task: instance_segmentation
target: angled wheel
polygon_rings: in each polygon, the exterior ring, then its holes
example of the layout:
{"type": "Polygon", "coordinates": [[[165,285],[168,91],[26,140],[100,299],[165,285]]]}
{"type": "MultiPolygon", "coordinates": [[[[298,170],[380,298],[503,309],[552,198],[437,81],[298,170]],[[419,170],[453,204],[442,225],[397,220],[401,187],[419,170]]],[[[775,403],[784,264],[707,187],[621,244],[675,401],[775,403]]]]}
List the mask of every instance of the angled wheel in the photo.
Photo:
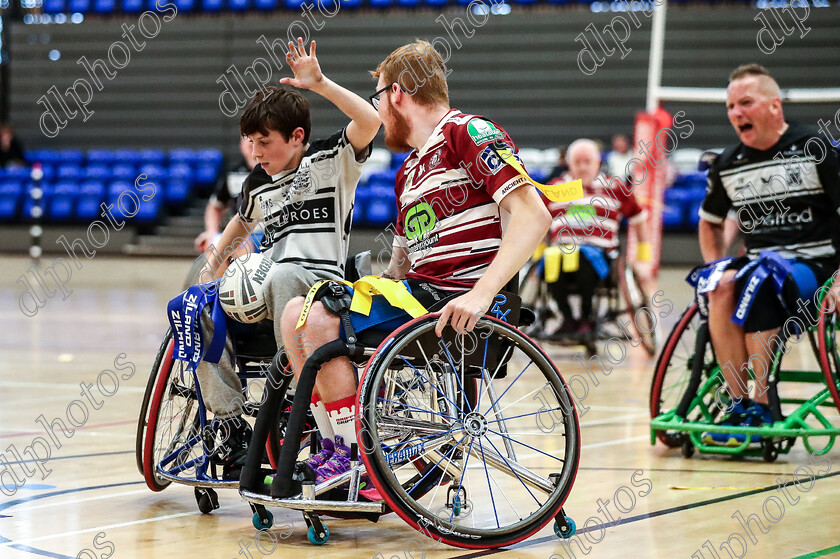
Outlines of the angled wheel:
{"type": "Polygon", "coordinates": [[[640,340],[641,344],[651,357],[656,356],[657,344],[657,322],[650,301],[650,297],[645,293],[638,275],[632,266],[626,266],[623,257],[618,262],[619,272],[619,285],[631,328],[634,330],[640,340]]]}
{"type": "Polygon", "coordinates": [[[465,548],[489,548],[506,546],[527,538],[556,518],[572,487],[578,466],[580,445],[578,420],[571,397],[558,371],[546,354],[523,333],[503,322],[484,316],[471,334],[456,334],[449,328],[440,339],[433,333],[439,315],[433,313],[409,322],[382,343],[362,375],[357,405],[362,414],[356,426],[366,470],[388,505],[411,526],[442,542],[465,548]],[[456,509],[451,494],[471,503],[470,511],[456,509]]]}
{"type": "Polygon", "coordinates": [[[546,323],[550,320],[558,318],[558,314],[554,308],[554,303],[542,276],[543,272],[541,261],[531,261],[527,265],[520,281],[519,292],[522,302],[522,306],[531,309],[535,315],[535,319],[532,325],[523,328],[523,332],[531,336],[539,338],[545,335],[546,323]]]}
{"type": "MultiPolygon", "coordinates": [[[[707,332],[701,321],[701,317],[696,303],[692,303],[684,312],[669,335],[657,361],[651,387],[650,402],[651,418],[655,418],[663,413],[676,409],[680,404],[689,387],[692,368],[696,363],[703,368],[705,379],[710,374],[716,363],[707,332]]],[[[671,448],[681,447],[684,439],[684,434],[658,431],[656,436],[662,443],[671,448]]],[[[716,411],[718,406],[711,406],[716,411]]]]}
{"type": "Polygon", "coordinates": [[[827,387],[831,394],[836,407],[840,412],[840,347],[838,347],[838,321],[837,310],[832,308],[836,303],[833,296],[824,295],[821,302],[820,317],[818,324],[818,357],[822,371],[826,379],[827,387]]]}
{"type": "Polygon", "coordinates": [[[166,367],[171,360],[172,354],[172,336],[171,329],[167,329],[166,333],[156,356],[146,387],[140,411],[136,433],[135,450],[136,464],[141,475],[144,475],[144,461],[143,456],[145,435],[148,419],[149,405],[160,371],[161,367],[166,367]]]}

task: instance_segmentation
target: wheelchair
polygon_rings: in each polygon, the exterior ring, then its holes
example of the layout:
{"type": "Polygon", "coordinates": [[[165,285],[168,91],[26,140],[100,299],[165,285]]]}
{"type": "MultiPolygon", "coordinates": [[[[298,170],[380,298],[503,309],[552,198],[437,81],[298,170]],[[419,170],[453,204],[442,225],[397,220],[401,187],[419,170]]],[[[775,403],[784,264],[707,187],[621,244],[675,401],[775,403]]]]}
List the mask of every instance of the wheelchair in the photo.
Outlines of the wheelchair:
{"type": "MultiPolygon", "coordinates": [[[[643,287],[637,272],[614,250],[607,255],[610,266],[609,275],[598,283],[593,296],[593,310],[595,327],[589,335],[551,333],[560,324],[562,314],[544,279],[545,266],[542,257],[535,255],[521,273],[520,292],[523,304],[532,309],[536,317],[534,324],[524,330],[527,334],[537,340],[560,345],[584,345],[588,358],[597,354],[596,342],[626,335],[618,325],[619,321],[629,322],[629,326],[651,358],[655,357],[657,348],[657,323],[642,308],[651,309],[650,297],[643,287]]],[[[573,285],[569,293],[574,294],[578,291],[573,285]]]]}
{"type": "MultiPolygon", "coordinates": [[[[840,409],[840,355],[837,344],[838,323],[836,313],[827,307],[830,299],[822,289],[818,300],[820,311],[818,324],[800,333],[789,333],[787,328],[782,328],[768,371],[768,400],[774,423],[751,428],[713,425],[722,415],[722,408],[728,408],[729,399],[723,392],[725,381],[711,344],[708,322],[702,317],[696,301],[688,306],[669,335],[657,362],[650,392],[651,444],[655,445],[657,440],[669,448],[680,448],[684,457],[690,458],[696,449],[702,453],[736,456],[761,456],[765,462],[774,462],[779,455],[789,453],[798,437],[808,452],[821,455],[829,451],[840,431],[826,415],[827,408],[840,409]],[[703,443],[703,432],[720,432],[746,435],[744,441],[736,446],[722,446],[703,443]],[[784,391],[791,395],[782,399],[777,388],[780,382],[792,383],[784,391]],[[807,362],[818,362],[819,370],[803,370],[803,362],[807,362]],[[819,385],[815,391],[807,389],[814,384],[819,385]],[[752,441],[754,436],[760,437],[758,442],[752,441]]],[[[754,372],[750,370],[750,382],[754,381],[754,372]]],[[[823,286],[831,287],[830,278],[823,286]]]]}
{"type": "MultiPolygon", "coordinates": [[[[136,430],[136,464],[148,487],[153,491],[161,491],[173,483],[192,486],[199,510],[206,515],[219,507],[216,489],[238,488],[238,479],[223,479],[214,439],[217,420],[209,418],[196,375],[188,370],[186,363],[173,358],[174,343],[172,333],[168,328],[158,352],[146,387],[136,430]]],[[[266,394],[267,370],[277,351],[272,321],[265,320],[255,324],[242,324],[226,317],[227,331],[233,343],[233,365],[241,383],[244,400],[242,407],[243,419],[252,423],[266,394]]],[[[287,387],[286,402],[275,414],[261,458],[264,465],[274,467],[285,428],[294,392],[293,387],[287,387]]],[[[354,280],[370,271],[370,252],[366,252],[348,257],[346,264],[348,279],[354,280]]],[[[201,268],[194,265],[187,278],[187,287],[196,283],[201,268]]],[[[251,507],[264,518],[268,515],[260,506],[251,507]]],[[[307,410],[306,419],[309,425],[314,425],[314,420],[307,410]]]]}
{"type": "MultiPolygon", "coordinates": [[[[440,339],[434,333],[440,310],[447,300],[439,301],[427,314],[410,321],[393,332],[369,330],[334,341],[312,352],[302,368],[275,469],[265,468],[261,450],[270,439],[278,411],[284,407],[292,375],[285,374],[279,352],[269,367],[267,397],[258,414],[239,486],[240,495],[250,503],[264,507],[283,507],[301,511],[308,528],[308,541],[321,546],[331,535],[321,516],[375,520],[392,511],[417,530],[441,542],[464,548],[493,548],[509,545],[528,537],[553,520],[557,537],[570,538],[577,528],[563,508],[576,476],[580,451],[579,423],[572,398],[557,368],[543,350],[516,328],[530,317],[514,293],[498,294],[489,316],[481,317],[472,333],[457,333],[448,326],[440,339]],[[361,372],[356,404],[357,443],[351,446],[351,470],[318,484],[300,457],[307,409],[318,369],[335,357],[348,357],[361,372]],[[384,500],[368,501],[358,495],[363,475],[368,478],[384,500]]],[[[259,530],[272,524],[270,512],[262,517],[257,510],[252,521],[259,530]]]]}

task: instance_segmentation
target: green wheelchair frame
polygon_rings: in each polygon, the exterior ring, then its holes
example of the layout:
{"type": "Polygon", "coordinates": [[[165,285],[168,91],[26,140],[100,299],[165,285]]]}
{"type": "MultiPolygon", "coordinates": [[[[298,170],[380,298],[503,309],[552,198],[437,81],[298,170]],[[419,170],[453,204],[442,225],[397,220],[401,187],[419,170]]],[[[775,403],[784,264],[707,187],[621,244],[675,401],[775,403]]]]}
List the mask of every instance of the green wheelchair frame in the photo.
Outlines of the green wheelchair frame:
{"type": "MultiPolygon", "coordinates": [[[[796,439],[801,437],[805,448],[812,454],[824,455],[833,447],[835,437],[840,434],[840,427],[834,427],[820,408],[840,408],[840,401],[833,401],[827,385],[809,398],[780,398],[777,389],[778,382],[788,382],[837,385],[836,369],[840,363],[835,337],[836,317],[833,312],[824,312],[825,290],[820,288],[818,302],[820,310],[819,324],[798,335],[806,336],[820,364],[820,371],[782,370],[781,365],[789,339],[785,327],[780,330],[778,343],[768,373],[768,398],[774,423],[757,427],[721,426],[714,424],[723,410],[729,408],[729,400],[722,388],[725,382],[711,346],[708,323],[701,318],[696,301],[688,307],[669,336],[657,363],[651,389],[651,444],[655,446],[657,438],[670,448],[681,447],[685,458],[692,457],[695,448],[702,453],[750,456],[762,456],[765,461],[772,462],[781,454],[789,453],[796,439]],[[707,444],[702,441],[702,433],[726,433],[746,435],[745,440],[735,446],[707,444]],[[674,353],[681,339],[691,328],[697,331],[684,364],[677,363],[674,371],[671,366],[677,360],[674,353]],[[781,404],[799,404],[787,417],[781,414],[781,404]],[[814,437],[828,437],[828,442],[817,449],[811,442],[814,437]],[[666,410],[662,409],[669,396],[671,404],[675,396],[679,397],[678,403],[666,410]],[[756,435],[760,437],[760,447],[751,439],[756,435]],[[808,423],[809,419],[815,420],[817,425],[808,423]]],[[[754,372],[750,369],[750,379],[754,381],[754,372]]],[[[829,279],[823,286],[832,286],[829,279]]]]}

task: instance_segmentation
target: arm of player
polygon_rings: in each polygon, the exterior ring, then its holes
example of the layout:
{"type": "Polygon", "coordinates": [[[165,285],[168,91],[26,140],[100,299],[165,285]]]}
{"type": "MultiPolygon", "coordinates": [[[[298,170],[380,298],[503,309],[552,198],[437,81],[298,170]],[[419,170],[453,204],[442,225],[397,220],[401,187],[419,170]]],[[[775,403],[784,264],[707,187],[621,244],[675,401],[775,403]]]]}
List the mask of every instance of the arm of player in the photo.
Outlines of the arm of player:
{"type": "Polygon", "coordinates": [[[382,274],[383,277],[400,280],[404,279],[410,268],[410,263],[407,250],[396,242],[393,244],[390,262],[382,274]]]}
{"type": "Polygon", "coordinates": [[[289,49],[286,58],[295,75],[295,78],[281,78],[281,83],[312,91],[327,99],[352,120],[346,129],[347,137],[357,156],[366,149],[377,133],[381,124],[377,111],[364,99],[332,81],[322,74],[316,55],[316,41],[311,41],[310,53],[307,55],[302,38],[298,38],[298,44],[288,43],[289,49]]]}
{"type": "Polygon", "coordinates": [[[211,246],[205,253],[205,266],[199,277],[200,284],[220,278],[227,268],[230,258],[242,254],[242,248],[247,245],[249,236],[253,230],[253,226],[241,218],[237,213],[225,228],[216,246],[211,246]]]}
{"type": "Polygon", "coordinates": [[[702,218],[699,221],[699,241],[702,255],[705,262],[709,262],[723,258],[725,253],[724,234],[724,228],[722,223],[714,223],[702,218]]]}
{"type": "Polygon", "coordinates": [[[479,317],[487,311],[496,295],[505,285],[526,263],[545,237],[551,223],[551,217],[535,188],[529,184],[515,189],[501,200],[500,206],[511,215],[497,254],[485,273],[469,292],[451,301],[443,308],[435,330],[439,337],[450,320],[455,331],[472,330],[479,317]]]}

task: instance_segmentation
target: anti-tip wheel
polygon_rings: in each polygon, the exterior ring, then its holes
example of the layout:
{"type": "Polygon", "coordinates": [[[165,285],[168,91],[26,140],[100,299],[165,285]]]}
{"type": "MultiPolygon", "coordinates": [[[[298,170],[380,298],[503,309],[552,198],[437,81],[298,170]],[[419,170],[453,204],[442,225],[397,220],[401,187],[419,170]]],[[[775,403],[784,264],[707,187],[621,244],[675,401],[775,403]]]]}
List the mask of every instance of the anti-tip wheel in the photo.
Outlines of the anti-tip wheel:
{"type": "Polygon", "coordinates": [[[271,511],[265,510],[262,514],[255,512],[252,518],[253,525],[257,530],[261,530],[270,528],[273,524],[273,515],[271,511]]]}
{"type": "Polygon", "coordinates": [[[682,442],[681,449],[682,455],[687,459],[692,457],[694,453],[694,446],[690,440],[687,438],[682,442]]]}
{"type": "Polygon", "coordinates": [[[576,531],[576,524],[570,517],[566,516],[565,519],[568,528],[565,532],[555,520],[554,529],[555,533],[559,538],[563,539],[567,539],[574,535],[576,531]]]}
{"type": "Polygon", "coordinates": [[[779,447],[770,440],[763,440],[762,443],[762,456],[764,461],[768,463],[774,462],[777,458],[779,454],[779,447]]]}
{"type": "Polygon", "coordinates": [[[315,545],[323,545],[328,541],[330,537],[330,532],[326,525],[323,526],[324,532],[323,538],[319,538],[315,531],[315,527],[310,526],[308,530],[307,536],[310,542],[315,545]]]}

